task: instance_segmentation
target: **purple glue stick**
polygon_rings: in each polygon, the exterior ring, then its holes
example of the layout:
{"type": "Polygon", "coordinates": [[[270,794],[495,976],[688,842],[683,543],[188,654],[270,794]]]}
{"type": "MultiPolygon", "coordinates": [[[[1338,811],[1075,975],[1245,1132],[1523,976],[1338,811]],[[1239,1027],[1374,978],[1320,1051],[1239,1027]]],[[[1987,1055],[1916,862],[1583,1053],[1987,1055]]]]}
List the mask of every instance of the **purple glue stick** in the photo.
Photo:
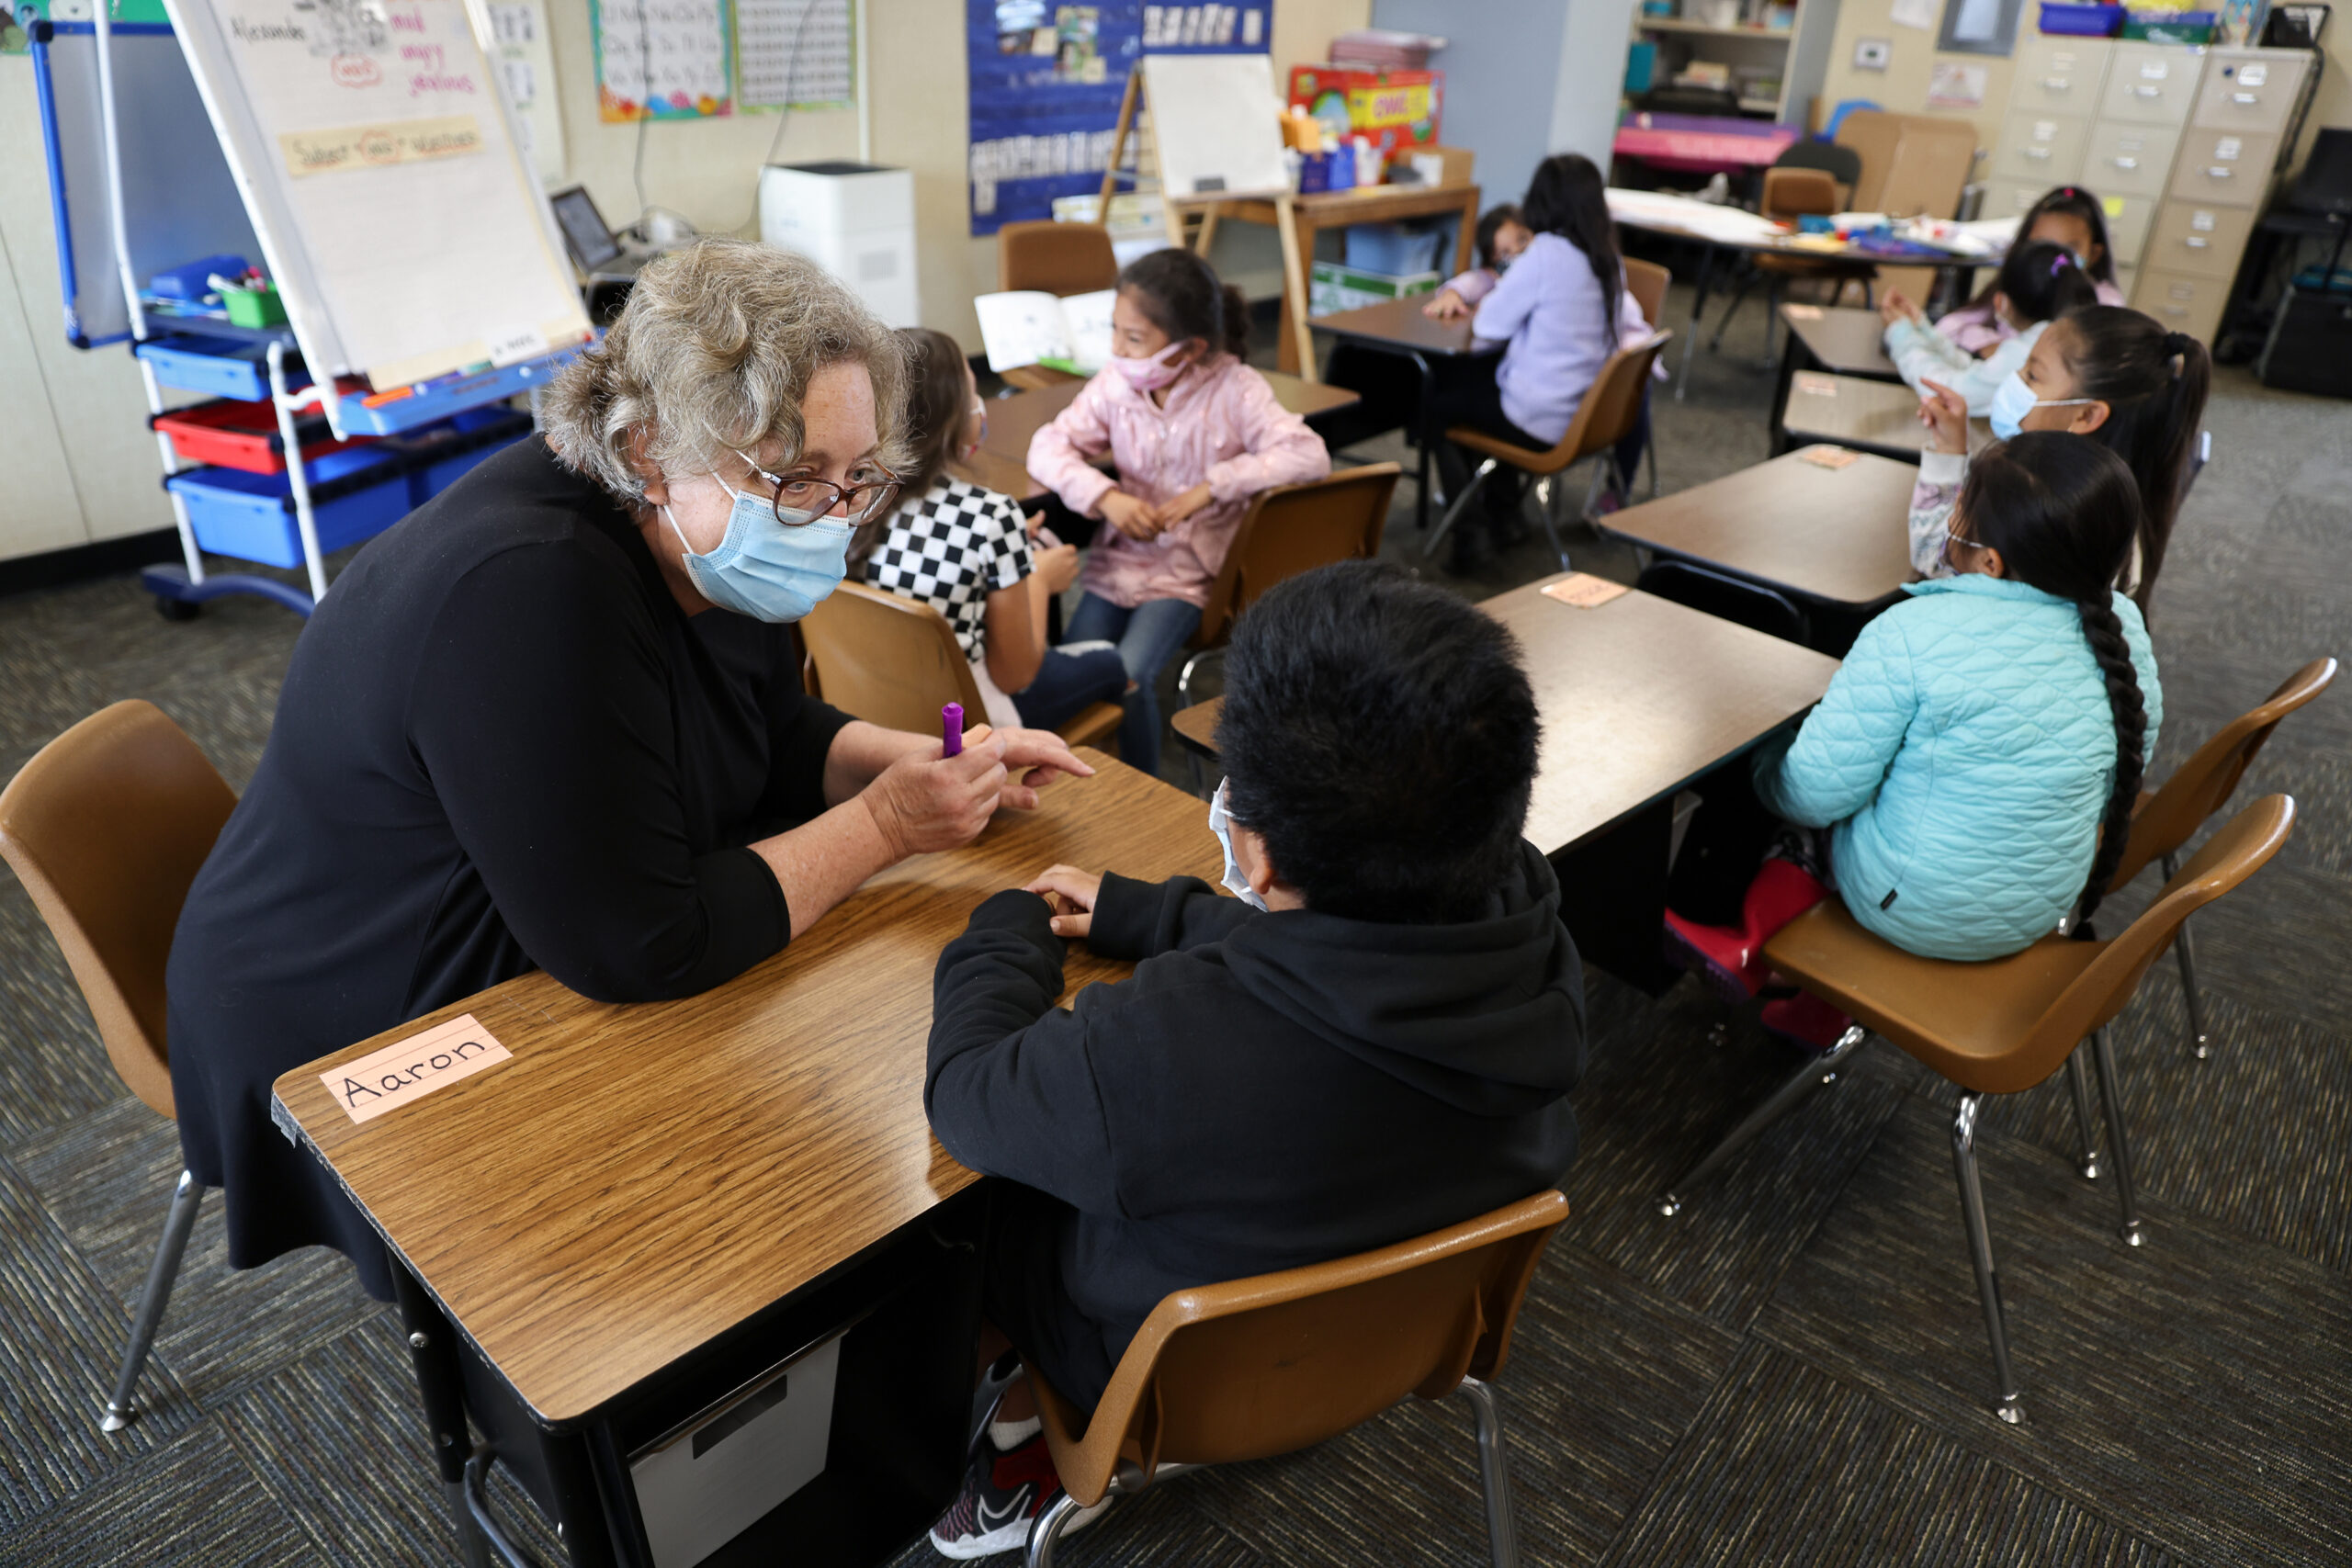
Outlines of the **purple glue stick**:
{"type": "Polygon", "coordinates": [[[942,710],[943,758],[954,758],[961,753],[963,740],[964,711],[960,704],[950,703],[944,705],[942,710]]]}

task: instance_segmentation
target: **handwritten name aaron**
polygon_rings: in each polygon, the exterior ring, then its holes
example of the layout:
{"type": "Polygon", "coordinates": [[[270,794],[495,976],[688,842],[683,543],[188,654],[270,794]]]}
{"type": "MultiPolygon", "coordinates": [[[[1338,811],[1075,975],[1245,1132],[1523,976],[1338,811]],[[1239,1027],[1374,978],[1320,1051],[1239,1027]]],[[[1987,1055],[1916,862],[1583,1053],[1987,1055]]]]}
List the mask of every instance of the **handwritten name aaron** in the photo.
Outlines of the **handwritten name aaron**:
{"type": "Polygon", "coordinates": [[[322,1082],[354,1122],[365,1122],[511,1057],[511,1053],[469,1013],[319,1076],[322,1082]]]}

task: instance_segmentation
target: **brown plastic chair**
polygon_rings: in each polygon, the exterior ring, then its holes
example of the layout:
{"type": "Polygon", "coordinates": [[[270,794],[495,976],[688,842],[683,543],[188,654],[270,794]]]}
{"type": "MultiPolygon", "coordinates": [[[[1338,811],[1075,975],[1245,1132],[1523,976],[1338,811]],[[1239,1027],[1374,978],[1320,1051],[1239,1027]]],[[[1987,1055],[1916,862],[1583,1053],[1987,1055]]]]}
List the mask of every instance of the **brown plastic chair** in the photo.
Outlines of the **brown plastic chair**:
{"type": "Polygon", "coordinates": [[[1614,447],[1634,430],[1641,415],[1652,366],[1674,333],[1657,331],[1636,342],[1622,344],[1601,368],[1584,395],[1560,441],[1546,452],[1522,447],[1466,424],[1449,427],[1443,438],[1485,457],[1461,494],[1454,498],[1424,547],[1424,557],[1432,556],[1459,514],[1500,464],[1508,464],[1536,477],[1543,524],[1564,570],[1571,565],[1552,515],[1555,476],[1577,462],[1596,454],[1603,459],[1587,493],[1584,513],[1587,516],[1601,483],[1613,479],[1621,494],[1630,491],[1630,478],[1617,472],[1614,447]]]}
{"type": "MultiPolygon", "coordinates": [[[[1792,280],[1832,283],[1833,295],[1848,282],[1861,282],[1866,303],[1871,301],[1876,265],[1869,261],[1760,251],[1751,256],[1754,271],[1744,278],[1723,312],[1708,346],[1712,353],[1719,348],[1724,333],[1753,283],[1760,277],[1767,287],[1766,367],[1777,365],[1776,329],[1780,320],[1779,309],[1786,284],[1792,280]]],[[[1791,223],[1808,216],[1826,217],[1842,210],[1840,184],[1832,174],[1820,168],[1775,166],[1765,171],[1759,203],[1761,216],[1791,223]]]]}
{"type": "MultiPolygon", "coordinates": [[[[2177,852],[2204,822],[2226,806],[2250,763],[2282,718],[2319,695],[2335,678],[2337,660],[2325,657],[2303,666],[2258,706],[2219,730],[2156,791],[2143,794],[2136,807],[2127,848],[2112,884],[2120,887],[2136,877],[2149,863],[2160,862],[2167,879],[2176,873],[2177,852]]],[[[2189,928],[2183,923],[2174,950],[2182,978],[2192,1055],[2201,1060],[2210,1057],[2211,1046],[2203,1021],[2189,928]]]]}
{"type": "Polygon", "coordinates": [[[1414,1240],[1330,1262],[1174,1292],[1159,1303],[1126,1350],[1091,1418],[1069,1404],[1031,1364],[1028,1374],[1062,1492],[1037,1517],[1027,1539],[1029,1568],[1051,1568],[1056,1542],[1073,1514],[1112,1494],[1129,1495],[1185,1470],[1287,1454],[1340,1435],[1412,1394],[1433,1400],[1459,1392],[1474,1405],[1493,1562],[1510,1568],[1518,1561],[1499,1413],[1490,1381],[1503,1369],[1521,1300],[1544,1246],[1569,1212],[1564,1194],[1549,1189],[1509,1206],[1414,1240]]]}
{"type": "MultiPolygon", "coordinates": [[[[962,704],[969,726],[984,722],[986,710],[976,680],[949,622],[934,608],[865,584],[844,582],[797,624],[813,677],[808,683],[811,692],[840,710],[885,728],[936,734],[944,704],[962,704]]],[[[1098,701],[1055,731],[1070,745],[1111,744],[1125,711],[1119,705],[1098,701]]]]}
{"type": "Polygon", "coordinates": [[[1977,964],[1933,960],[1902,951],[1864,931],[1835,897],[1799,917],[1768,942],[1763,955],[1773,968],[1855,1020],[1830,1051],[1801,1070],[1735,1127],[1659,1200],[1662,1213],[1678,1214],[1685,1198],[1762,1132],[1839,1075],[1840,1064],[1875,1032],[1962,1089],[1951,1138],[1964,1221],[1999,1386],[1995,1414],[2011,1425],[2023,1420],[2022,1398],[2012,1367],[1974,1155],[1974,1134],[1983,1096],[2023,1091],[2067,1067],[2086,1149],[2084,1174],[2097,1175],[2086,1083],[2077,1047],[2087,1037],[2099,1078],[2122,1213],[2121,1235],[2133,1247],[2142,1242],[2116,1070],[2104,1032],[2190,913],[2237,886],[2276,854],[2290,832],[2296,809],[2290,797],[2276,794],[2243,809],[2202,847],[2142,916],[2111,941],[2076,940],[2052,935],[2009,957],[1977,964]]]}
{"type": "Polygon", "coordinates": [[[1255,497],[1233,535],[1199,623],[1187,646],[1193,650],[1177,680],[1181,705],[1190,706],[1192,679],[1204,660],[1224,648],[1238,619],[1262,593],[1291,576],[1340,560],[1376,558],[1400,468],[1391,462],[1342,469],[1321,479],[1264,491],[1255,497]]]}
{"type": "MultiPolygon", "coordinates": [[[[1102,224],[1029,220],[1004,224],[999,230],[1000,287],[1006,291],[1023,290],[1048,292],[1061,297],[1114,288],[1120,269],[1106,229],[1102,224]]],[[[1000,373],[1008,385],[1035,389],[1082,378],[1046,366],[1027,366],[1000,373]]]]}
{"type": "Polygon", "coordinates": [[[1646,323],[1653,329],[1657,328],[1666,295],[1671,282],[1671,273],[1667,267],[1637,258],[1626,257],[1622,262],[1625,288],[1634,299],[1646,323]]]}
{"type": "MultiPolygon", "coordinates": [[[[115,704],[75,725],[35,754],[0,794],[0,849],[54,935],[85,998],[112,1064],[127,1089],[162,1116],[175,1116],[166,1043],[165,965],[185,897],[237,799],[195,743],[156,707],[141,700],[115,704]]],[[[101,1425],[111,1433],[133,1418],[132,1393],[173,1286],[205,1189],[183,1169],[172,1197],[163,1235],[141,1295],[126,1355],[101,1425]]]]}

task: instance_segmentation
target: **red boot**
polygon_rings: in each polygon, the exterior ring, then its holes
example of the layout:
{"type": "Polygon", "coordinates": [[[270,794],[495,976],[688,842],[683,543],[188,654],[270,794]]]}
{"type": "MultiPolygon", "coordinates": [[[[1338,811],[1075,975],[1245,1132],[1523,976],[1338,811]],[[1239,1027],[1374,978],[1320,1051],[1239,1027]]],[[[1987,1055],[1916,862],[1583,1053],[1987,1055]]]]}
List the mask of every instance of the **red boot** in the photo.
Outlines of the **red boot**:
{"type": "Polygon", "coordinates": [[[1801,992],[1794,996],[1768,1001],[1760,1011],[1760,1020],[1769,1031],[1813,1051],[1826,1053],[1834,1047],[1854,1021],[1812,994],[1801,992]]]}
{"type": "Polygon", "coordinates": [[[1736,1004],[1752,998],[1764,984],[1769,971],[1760,955],[1765,943],[1792,919],[1831,896],[1822,883],[1791,861],[1767,858],[1744,897],[1740,927],[1701,925],[1668,910],[1666,919],[1668,958],[1709,980],[1727,1000],[1736,1004]]]}

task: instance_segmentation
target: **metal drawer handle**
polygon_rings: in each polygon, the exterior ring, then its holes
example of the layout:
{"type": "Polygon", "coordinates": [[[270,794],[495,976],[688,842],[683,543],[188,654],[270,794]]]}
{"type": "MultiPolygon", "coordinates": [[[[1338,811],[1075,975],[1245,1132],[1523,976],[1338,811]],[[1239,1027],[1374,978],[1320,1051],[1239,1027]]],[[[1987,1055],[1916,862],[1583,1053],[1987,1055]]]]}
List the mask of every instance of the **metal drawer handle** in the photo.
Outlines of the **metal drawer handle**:
{"type": "Polygon", "coordinates": [[[2052,91],[2070,91],[2071,84],[2069,79],[2061,77],[2051,77],[2044,80],[2045,89],[2052,91]]]}
{"type": "Polygon", "coordinates": [[[2161,96],[2163,90],[2159,87],[2135,84],[2131,87],[2133,95],[2145,98],[2154,98],[2161,96]]]}
{"type": "Polygon", "coordinates": [[[2160,307],[2164,313],[2177,317],[2185,316],[2187,312],[2187,307],[2167,305],[2160,307]]]}
{"type": "Polygon", "coordinates": [[[2135,158],[2127,156],[2118,156],[2112,160],[2115,166],[2121,170],[2128,170],[2136,169],[2139,165],[2139,160],[2135,158]]]}
{"type": "Polygon", "coordinates": [[[2211,242],[2208,239],[2201,237],[2191,236],[2184,238],[2184,244],[2189,248],[2199,250],[2210,248],[2211,242]]]}
{"type": "Polygon", "coordinates": [[[2046,161],[2052,157],[2052,153],[2048,148],[2027,147],[2019,150],[2027,157],[2046,161]]]}
{"type": "Polygon", "coordinates": [[[2208,175],[2210,178],[2218,179],[2224,179],[2233,177],[2233,170],[2226,166],[2209,166],[2208,175]]]}
{"type": "Polygon", "coordinates": [[[2240,91],[2232,94],[2233,101],[2238,104],[2249,106],[2256,105],[2260,101],[2259,95],[2252,93],[2240,91]]]}

